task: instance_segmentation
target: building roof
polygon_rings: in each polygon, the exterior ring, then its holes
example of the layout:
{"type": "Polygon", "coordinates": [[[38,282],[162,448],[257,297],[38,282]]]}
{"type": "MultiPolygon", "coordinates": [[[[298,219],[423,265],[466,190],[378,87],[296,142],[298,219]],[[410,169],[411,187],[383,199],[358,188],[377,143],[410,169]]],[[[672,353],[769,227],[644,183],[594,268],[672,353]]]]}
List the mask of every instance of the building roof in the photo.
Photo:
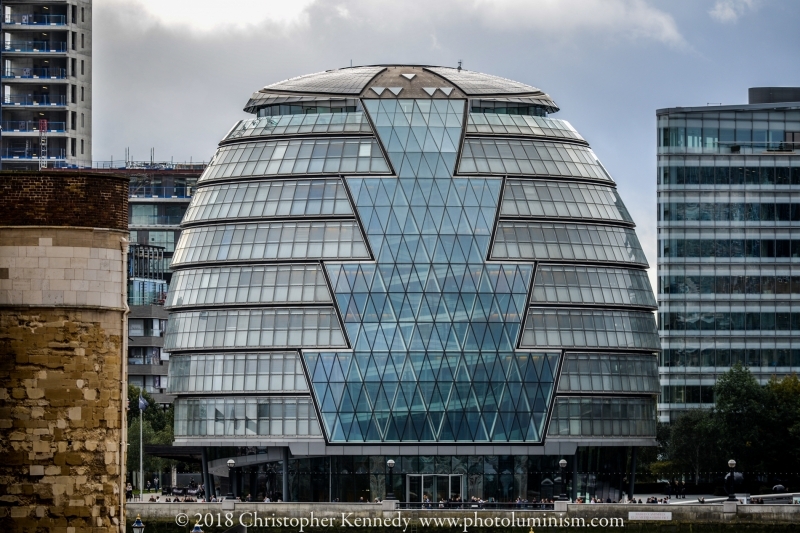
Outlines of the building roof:
{"type": "Polygon", "coordinates": [[[364,92],[372,81],[389,67],[406,67],[425,70],[454,85],[465,95],[471,97],[528,97],[531,103],[542,105],[555,112],[559,109],[547,94],[535,87],[512,80],[488,74],[457,68],[435,66],[389,65],[373,65],[367,66],[349,67],[299,76],[265,86],[252,96],[245,109],[252,112],[255,108],[270,103],[280,103],[284,101],[293,101],[310,96],[356,97],[364,92]]]}

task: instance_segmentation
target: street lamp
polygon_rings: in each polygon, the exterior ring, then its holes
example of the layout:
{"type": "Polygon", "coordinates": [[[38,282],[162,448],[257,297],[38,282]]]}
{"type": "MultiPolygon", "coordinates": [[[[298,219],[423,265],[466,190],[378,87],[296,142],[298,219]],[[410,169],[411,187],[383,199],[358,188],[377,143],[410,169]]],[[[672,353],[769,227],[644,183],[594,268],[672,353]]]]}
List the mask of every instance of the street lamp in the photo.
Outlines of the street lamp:
{"type": "Polygon", "coordinates": [[[233,459],[229,459],[226,464],[227,464],[229,471],[229,491],[225,499],[234,499],[233,488],[233,469],[235,466],[235,462],[233,459]]]}
{"type": "Polygon", "coordinates": [[[134,533],[143,533],[145,526],[141,520],[140,516],[138,513],[136,519],[134,522],[131,527],[134,533]]]}
{"type": "Polygon", "coordinates": [[[392,459],[387,460],[387,465],[389,469],[389,492],[388,490],[385,500],[396,500],[393,490],[393,469],[395,465],[395,461],[392,459]]]}
{"type": "Polygon", "coordinates": [[[730,468],[728,483],[729,483],[728,490],[729,495],[727,501],[731,501],[736,502],[737,500],[735,496],[735,471],[736,461],[732,459],[728,461],[729,470],[730,468]]]}
{"type": "Polygon", "coordinates": [[[561,493],[559,497],[560,501],[567,501],[566,490],[566,484],[564,478],[564,470],[567,465],[567,461],[562,458],[559,462],[560,471],[561,487],[561,493]]]}

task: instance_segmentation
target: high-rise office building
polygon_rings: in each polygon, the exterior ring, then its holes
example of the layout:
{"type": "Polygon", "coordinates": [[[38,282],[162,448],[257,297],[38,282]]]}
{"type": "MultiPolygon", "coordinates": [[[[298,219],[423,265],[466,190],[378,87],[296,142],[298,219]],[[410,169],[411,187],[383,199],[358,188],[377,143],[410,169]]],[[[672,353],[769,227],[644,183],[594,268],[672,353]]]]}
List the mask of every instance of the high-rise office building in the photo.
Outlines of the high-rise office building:
{"type": "Polygon", "coordinates": [[[345,68],[282,81],[255,93],[244,109],[258,116],[238,123],[228,133],[198,182],[172,261],[174,272],[166,306],[171,311],[164,346],[171,353],[169,391],[175,395],[175,444],[203,447],[205,481],[210,486],[228,485],[227,459],[235,458],[234,490],[308,501],[384,498],[388,458],[396,461],[393,492],[406,501],[479,497],[504,501],[553,497],[554,490],[619,499],[631,447],[655,444],[658,337],[653,313],[656,303],[646,273],[647,264],[630,217],[610,177],[588,145],[568,122],[547,116],[559,110],[550,96],[531,86],[490,75],[453,68],[394,65],[345,68]],[[557,465],[562,457],[569,461],[563,477],[557,465]]]}
{"type": "Polygon", "coordinates": [[[800,343],[796,340],[800,319],[800,231],[800,88],[751,88],[747,105],[683,107],[658,110],[658,277],[659,325],[663,350],[660,365],[661,395],[658,415],[667,422],[682,410],[713,405],[715,380],[737,362],[749,368],[761,382],[800,370],[800,343]]]}
{"type": "Polygon", "coordinates": [[[130,307],[128,357],[128,383],[149,392],[157,403],[165,406],[171,404],[174,397],[167,393],[169,354],[163,350],[164,333],[168,312],[163,308],[172,274],[170,264],[180,232],[180,222],[188,207],[198,179],[205,167],[205,163],[168,163],[126,162],[126,168],[115,171],[129,176],[129,220],[130,242],[128,265],[128,303],[130,307]]]}
{"type": "Polygon", "coordinates": [[[3,41],[2,56],[2,139],[0,146],[3,168],[12,169],[91,167],[92,155],[92,0],[4,0],[2,24],[3,41]]]}

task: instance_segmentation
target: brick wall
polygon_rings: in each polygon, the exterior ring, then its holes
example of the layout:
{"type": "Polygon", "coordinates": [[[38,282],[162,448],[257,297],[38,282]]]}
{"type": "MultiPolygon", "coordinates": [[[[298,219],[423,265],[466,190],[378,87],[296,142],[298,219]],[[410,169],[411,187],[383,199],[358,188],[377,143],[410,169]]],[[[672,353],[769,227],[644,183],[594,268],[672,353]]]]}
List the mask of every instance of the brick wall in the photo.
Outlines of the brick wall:
{"type": "Polygon", "coordinates": [[[0,226],[77,226],[126,230],[128,223],[128,177],[110,174],[75,171],[46,171],[40,172],[0,171],[0,226]]]}

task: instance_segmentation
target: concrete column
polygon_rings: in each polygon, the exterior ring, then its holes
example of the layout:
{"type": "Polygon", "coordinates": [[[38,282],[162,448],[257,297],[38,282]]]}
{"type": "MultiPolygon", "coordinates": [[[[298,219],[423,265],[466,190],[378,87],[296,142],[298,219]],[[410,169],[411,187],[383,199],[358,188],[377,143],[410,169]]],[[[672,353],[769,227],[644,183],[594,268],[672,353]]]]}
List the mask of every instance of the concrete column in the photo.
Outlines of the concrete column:
{"type": "Polygon", "coordinates": [[[201,463],[202,481],[206,495],[206,500],[210,499],[210,495],[212,494],[211,489],[210,477],[208,469],[208,455],[206,447],[201,447],[201,463]]]}
{"type": "Polygon", "coordinates": [[[289,495],[289,485],[288,481],[289,473],[288,465],[289,459],[289,451],[288,447],[283,448],[282,485],[282,500],[286,502],[290,500],[289,495]]]}
{"type": "Polygon", "coordinates": [[[578,453],[576,449],[576,452],[573,456],[572,467],[573,465],[571,498],[572,502],[575,502],[577,498],[578,473],[578,453]]]}

